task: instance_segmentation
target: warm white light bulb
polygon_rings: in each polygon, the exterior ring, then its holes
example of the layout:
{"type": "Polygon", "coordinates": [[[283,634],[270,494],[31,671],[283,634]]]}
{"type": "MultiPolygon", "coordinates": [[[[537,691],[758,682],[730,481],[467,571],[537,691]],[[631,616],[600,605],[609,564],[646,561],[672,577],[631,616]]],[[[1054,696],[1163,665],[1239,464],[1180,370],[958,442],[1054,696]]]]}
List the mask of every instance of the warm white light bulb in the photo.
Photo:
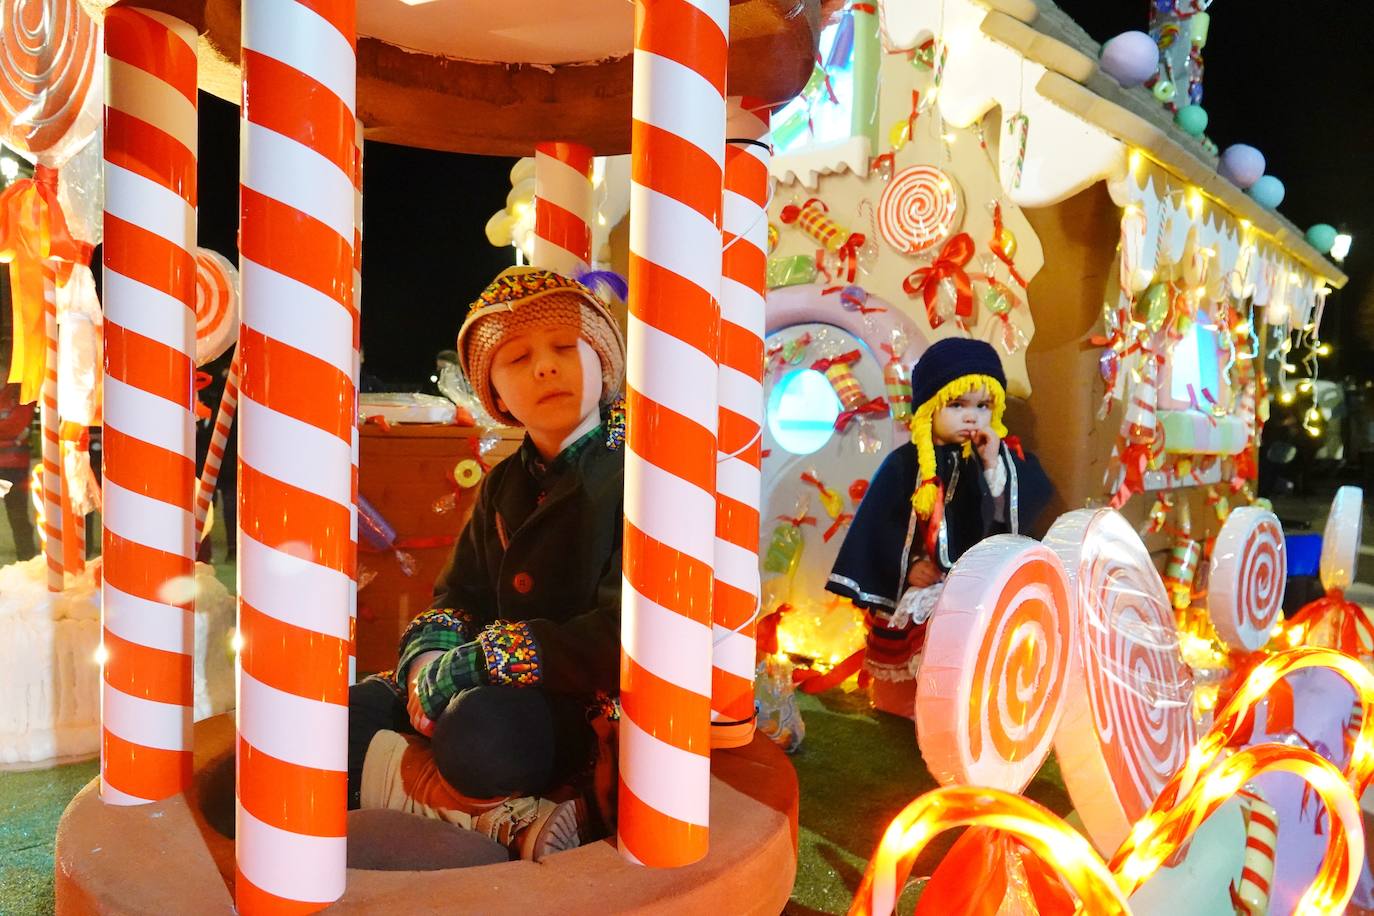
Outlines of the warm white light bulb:
{"type": "Polygon", "coordinates": [[[1343,261],[1349,254],[1353,239],[1351,235],[1347,233],[1338,233],[1330,250],[1330,256],[1338,263],[1343,261]]]}
{"type": "Polygon", "coordinates": [[[7,182],[15,179],[19,172],[19,164],[17,160],[9,156],[0,156],[0,174],[7,182]]]}

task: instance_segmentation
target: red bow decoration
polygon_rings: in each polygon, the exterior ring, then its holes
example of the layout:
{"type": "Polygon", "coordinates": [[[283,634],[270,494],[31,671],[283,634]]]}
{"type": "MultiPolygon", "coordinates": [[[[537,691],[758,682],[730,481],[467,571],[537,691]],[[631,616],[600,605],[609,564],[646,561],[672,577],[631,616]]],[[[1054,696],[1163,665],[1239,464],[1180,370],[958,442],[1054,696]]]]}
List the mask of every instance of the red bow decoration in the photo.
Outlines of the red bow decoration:
{"type": "Polygon", "coordinates": [[[947,278],[954,283],[956,294],[956,314],[963,319],[972,315],[973,301],[971,280],[964,269],[975,252],[975,245],[969,233],[960,233],[947,242],[934,262],[911,273],[903,282],[903,288],[908,295],[914,298],[918,293],[922,296],[931,328],[936,329],[945,322],[936,309],[939,284],[947,278]]]}
{"type": "MultiPolygon", "coordinates": [[[[1019,901],[1018,887],[1024,886],[1034,904],[1034,911],[1042,916],[1071,916],[1076,910],[1076,902],[1053,869],[1017,839],[988,827],[974,827],[966,831],[955,843],[938,866],[926,886],[934,893],[923,892],[915,910],[916,916],[929,916],[936,913],[946,916],[994,916],[1003,911],[1004,901],[1019,901]]],[[[1019,905],[1009,908],[1021,913],[1019,905]]]]}
{"type": "Polygon", "coordinates": [[[832,523],[823,534],[823,541],[828,543],[840,530],[851,522],[854,516],[851,514],[842,512],[836,517],[832,523]]]}
{"type": "MultiPolygon", "coordinates": [[[[194,376],[194,390],[198,396],[213,380],[213,377],[208,373],[197,370],[194,376]]],[[[194,414],[197,420],[211,418],[211,409],[197,396],[194,403],[194,414]]]]}
{"type": "Polygon", "coordinates": [[[793,671],[793,682],[803,693],[812,694],[822,693],[842,683],[861,669],[866,654],[864,649],[859,649],[848,657],[835,665],[823,675],[811,668],[798,668],[793,671]]]}
{"type": "Polygon", "coordinates": [[[1008,435],[1002,441],[1012,453],[1021,461],[1025,461],[1025,453],[1020,438],[1014,435],[1008,435]]]}
{"type": "Polygon", "coordinates": [[[871,417],[875,418],[887,415],[889,411],[888,404],[882,396],[878,396],[857,408],[844,410],[840,412],[836,419],[834,427],[837,432],[844,433],[851,422],[858,417],[871,417]]]}
{"type": "Polygon", "coordinates": [[[1119,509],[1127,503],[1132,495],[1145,491],[1144,474],[1149,465],[1151,458],[1149,445],[1142,443],[1132,443],[1127,445],[1120,459],[1124,474],[1122,484],[1112,498],[1109,504],[1112,509],[1119,509]]]}
{"type": "Polygon", "coordinates": [[[1027,282],[1016,270],[1013,259],[1004,247],[1002,238],[1004,226],[1000,201],[994,204],[993,215],[994,225],[992,238],[989,246],[994,255],[1005,265],[1012,279],[1025,290],[1028,286],[1027,282]]]}
{"type": "Polygon", "coordinates": [[[45,287],[50,283],[65,284],[73,263],[81,259],[82,246],[71,237],[57,199],[57,170],[38,166],[32,179],[15,181],[0,194],[0,263],[10,264],[14,340],[8,380],[21,384],[20,403],[34,402],[38,397],[42,386],[46,351],[44,311],[45,287]]]}
{"type": "Polygon", "coordinates": [[[1233,492],[1239,492],[1248,481],[1256,481],[1258,474],[1258,470],[1253,449],[1248,447],[1233,457],[1233,476],[1229,484],[1233,492]]]}
{"type": "MultiPolygon", "coordinates": [[[[1302,638],[1297,642],[1308,643],[1307,638],[1315,628],[1330,625],[1332,637],[1326,646],[1356,658],[1364,658],[1374,654],[1374,626],[1359,605],[1346,599],[1341,589],[1330,589],[1326,595],[1306,605],[1288,621],[1285,630],[1290,633],[1299,633],[1302,638]]],[[[1290,636],[1290,643],[1295,644],[1290,636]]]]}
{"type": "Polygon", "coordinates": [[[816,526],[817,522],[816,517],[808,515],[802,515],[794,517],[790,517],[785,515],[779,515],[776,520],[789,523],[794,527],[798,528],[804,525],[816,526]]]}
{"type": "Polygon", "coordinates": [[[852,365],[857,363],[862,355],[860,350],[856,349],[831,357],[815,360],[810,368],[815,371],[824,372],[833,366],[842,365],[852,365]]]}

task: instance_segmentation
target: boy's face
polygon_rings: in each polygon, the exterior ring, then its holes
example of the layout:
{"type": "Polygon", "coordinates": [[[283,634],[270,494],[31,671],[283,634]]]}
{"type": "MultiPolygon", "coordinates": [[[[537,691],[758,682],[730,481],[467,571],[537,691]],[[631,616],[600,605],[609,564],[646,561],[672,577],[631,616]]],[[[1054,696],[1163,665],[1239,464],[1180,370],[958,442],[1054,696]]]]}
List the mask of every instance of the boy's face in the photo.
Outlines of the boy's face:
{"type": "Polygon", "coordinates": [[[933,437],[936,444],[947,445],[970,442],[975,432],[990,429],[993,400],[986,388],[979,388],[965,394],[959,398],[951,401],[933,416],[933,437]]]}
{"type": "Polygon", "coordinates": [[[492,356],[491,380],[497,394],[497,404],[529,430],[559,439],[572,432],[598,405],[602,393],[601,364],[596,352],[573,328],[560,324],[534,325],[508,337],[492,356]]]}

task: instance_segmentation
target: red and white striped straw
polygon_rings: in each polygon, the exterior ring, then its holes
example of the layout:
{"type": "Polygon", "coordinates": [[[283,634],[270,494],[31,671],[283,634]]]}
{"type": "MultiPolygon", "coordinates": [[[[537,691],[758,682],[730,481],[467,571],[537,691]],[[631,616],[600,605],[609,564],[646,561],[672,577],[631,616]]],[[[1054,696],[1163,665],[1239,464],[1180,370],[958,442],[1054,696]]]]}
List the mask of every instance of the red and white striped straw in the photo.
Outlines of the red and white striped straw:
{"type": "Polygon", "coordinates": [[[721,211],[729,0],[637,0],[635,26],[627,380],[628,446],[625,458],[625,514],[619,805],[619,849],[627,859],[650,866],[671,867],[695,863],[707,853],[710,777],[711,609],[716,517],[717,348],[721,267],[721,211]]]}
{"type": "Polygon", "coordinates": [[[134,804],[167,798],[190,785],[193,627],[193,503],[195,480],[193,413],[197,118],[197,34],[191,26],[161,12],[120,6],[108,10],[104,24],[106,87],[104,147],[104,330],[105,352],[103,466],[103,647],[106,654],[103,695],[102,798],[112,804],[134,804]]]}
{"type": "Polygon", "coordinates": [[[594,215],[594,197],[592,179],[593,150],[587,146],[569,142],[543,142],[536,145],[535,168],[535,225],[532,264],[569,275],[591,264],[592,222],[594,215]]]}
{"type": "Polygon", "coordinates": [[[360,444],[358,393],[361,361],[360,328],[362,287],[363,176],[364,126],[360,118],[355,121],[354,216],[353,279],[352,287],[353,355],[351,380],[355,393],[352,428],[352,493],[350,531],[350,553],[355,573],[350,586],[349,609],[350,620],[349,633],[349,684],[356,683],[357,579],[357,545],[358,537],[357,520],[360,444]]]}
{"type": "Polygon", "coordinates": [[[46,565],[48,592],[56,593],[64,590],[64,563],[60,421],[57,402],[58,328],[56,313],[56,270],[54,262],[46,261],[42,264],[45,350],[44,374],[40,398],[40,417],[43,500],[44,553],[46,565]]]}
{"type": "MultiPolygon", "coordinates": [[[[195,542],[199,543],[205,536],[204,527],[217,485],[229,434],[233,424],[238,402],[238,389],[241,366],[239,351],[237,349],[232,359],[218,408],[211,440],[204,465],[197,483],[194,508],[195,542]]],[[[228,536],[232,538],[235,534],[229,531],[228,536]]]]}
{"type": "Polygon", "coordinates": [[[768,113],[757,100],[731,98],[726,130],[723,207],[724,249],[722,272],[718,389],[719,413],[714,600],[713,605],[712,746],[739,747],[752,741],[754,726],[755,619],[761,590],[758,560],[761,444],[764,404],[762,381],[764,353],[769,142],[768,113]]]}
{"type": "Polygon", "coordinates": [[[351,556],[354,328],[351,310],[355,230],[355,3],[351,0],[245,0],[242,19],[243,79],[240,246],[243,314],[239,420],[239,631],[243,640],[238,675],[237,909],[244,914],[316,911],[338,899],[345,889],[349,607],[355,565],[351,556]]]}

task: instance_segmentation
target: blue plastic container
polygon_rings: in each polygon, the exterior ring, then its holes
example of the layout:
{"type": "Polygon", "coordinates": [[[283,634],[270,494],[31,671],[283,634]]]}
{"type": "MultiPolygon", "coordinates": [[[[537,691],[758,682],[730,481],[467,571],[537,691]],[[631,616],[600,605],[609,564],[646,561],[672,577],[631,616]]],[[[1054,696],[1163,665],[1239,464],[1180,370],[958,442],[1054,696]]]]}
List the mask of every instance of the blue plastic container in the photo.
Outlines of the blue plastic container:
{"type": "Polygon", "coordinates": [[[1321,533],[1285,533],[1288,577],[1316,577],[1319,572],[1322,538],[1321,533]]]}

